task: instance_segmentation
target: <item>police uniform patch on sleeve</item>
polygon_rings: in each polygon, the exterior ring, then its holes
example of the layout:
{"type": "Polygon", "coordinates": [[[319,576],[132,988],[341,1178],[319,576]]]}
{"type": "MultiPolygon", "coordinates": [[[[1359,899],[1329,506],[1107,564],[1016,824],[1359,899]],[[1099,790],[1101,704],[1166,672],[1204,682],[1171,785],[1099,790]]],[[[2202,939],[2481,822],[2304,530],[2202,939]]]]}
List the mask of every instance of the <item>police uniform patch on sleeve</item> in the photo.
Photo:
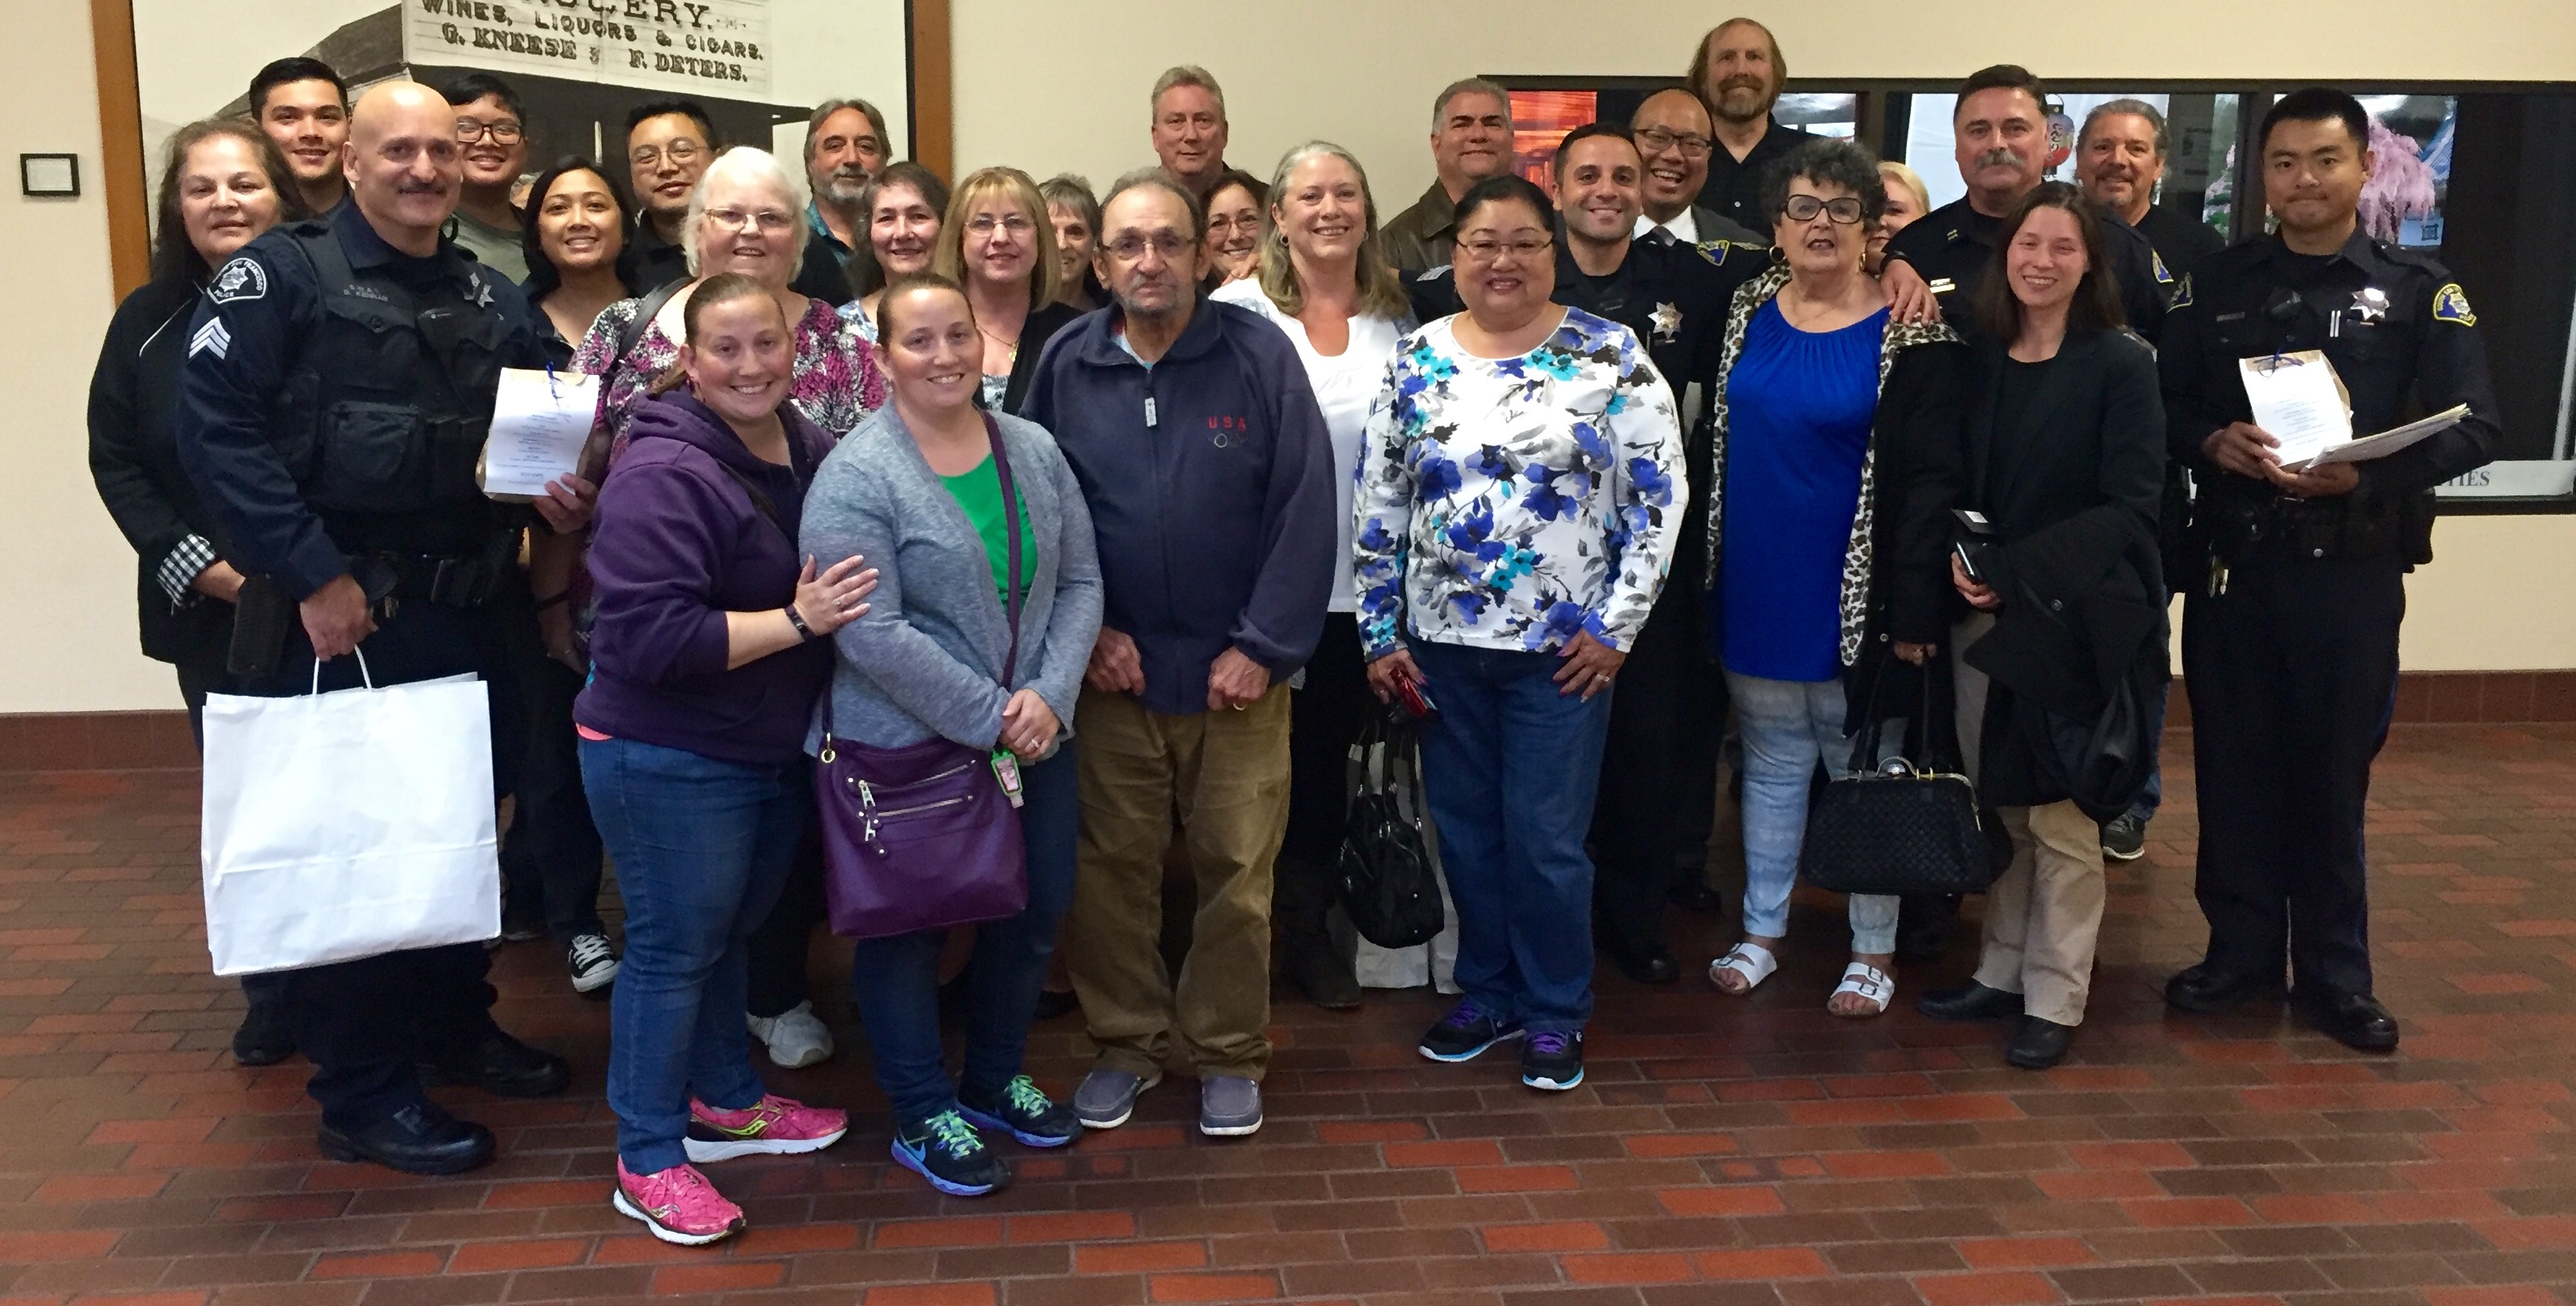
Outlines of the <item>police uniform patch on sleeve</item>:
{"type": "Polygon", "coordinates": [[[1722,266],[1734,248],[1733,242],[1725,239],[1718,239],[1696,242],[1694,247],[1703,259],[1713,266],[1722,266]]]}
{"type": "Polygon", "coordinates": [[[2433,294],[2432,315],[2434,320],[2462,326],[2475,327],[2477,319],[2461,287],[2456,283],[2445,283],[2433,294]]]}
{"type": "Polygon", "coordinates": [[[210,283],[207,292],[212,302],[218,304],[258,299],[264,296],[268,288],[267,277],[263,266],[251,258],[238,256],[218,271],[210,283]]]}
{"type": "Polygon", "coordinates": [[[2169,309],[2178,309],[2192,306],[2193,296],[2191,274],[2186,272],[2181,279],[2174,296],[2168,305],[2169,309]]]}
{"type": "Polygon", "coordinates": [[[1449,273],[1452,265],[1445,263],[1425,269],[1414,278],[1418,282],[1431,282],[1436,281],[1449,273]]]}
{"type": "Polygon", "coordinates": [[[2151,264],[2154,280],[2160,284],[2172,284],[2175,279],[2161,259],[2160,255],[2151,248],[2150,252],[2151,264]]]}

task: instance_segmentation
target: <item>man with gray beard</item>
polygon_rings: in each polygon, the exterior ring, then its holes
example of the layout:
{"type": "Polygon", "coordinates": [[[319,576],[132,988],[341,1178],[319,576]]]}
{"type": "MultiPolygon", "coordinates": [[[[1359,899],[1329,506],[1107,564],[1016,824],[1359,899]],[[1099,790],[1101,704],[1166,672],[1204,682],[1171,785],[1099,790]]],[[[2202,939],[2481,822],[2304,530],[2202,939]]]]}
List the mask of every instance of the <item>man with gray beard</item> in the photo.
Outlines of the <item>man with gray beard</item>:
{"type": "Polygon", "coordinates": [[[808,215],[811,232],[797,277],[789,289],[836,306],[855,298],[847,272],[849,258],[865,238],[866,215],[859,208],[867,186],[890,159],[889,138],[882,112],[864,99],[833,99],[818,105],[810,116],[805,146],[805,159],[813,198],[808,215]]]}

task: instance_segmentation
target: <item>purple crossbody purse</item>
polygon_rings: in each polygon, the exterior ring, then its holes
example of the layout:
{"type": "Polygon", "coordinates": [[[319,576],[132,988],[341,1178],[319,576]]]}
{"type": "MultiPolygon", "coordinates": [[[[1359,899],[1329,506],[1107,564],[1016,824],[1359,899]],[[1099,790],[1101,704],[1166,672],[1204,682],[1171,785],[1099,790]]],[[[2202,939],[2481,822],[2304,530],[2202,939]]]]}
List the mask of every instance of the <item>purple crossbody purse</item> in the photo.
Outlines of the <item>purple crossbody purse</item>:
{"type": "MultiPolygon", "coordinates": [[[[834,737],[829,690],[815,779],[825,860],[828,915],[833,933],[856,939],[878,938],[1006,918],[1025,910],[1028,899],[1025,849],[1015,792],[1005,791],[1003,773],[1017,790],[1017,759],[939,737],[897,749],[873,747],[834,737]]],[[[1015,676],[1022,600],[1022,541],[1015,484],[999,429],[989,415],[984,419],[1000,484],[1008,545],[1006,606],[1011,638],[1001,682],[1007,693],[1015,676]]]]}

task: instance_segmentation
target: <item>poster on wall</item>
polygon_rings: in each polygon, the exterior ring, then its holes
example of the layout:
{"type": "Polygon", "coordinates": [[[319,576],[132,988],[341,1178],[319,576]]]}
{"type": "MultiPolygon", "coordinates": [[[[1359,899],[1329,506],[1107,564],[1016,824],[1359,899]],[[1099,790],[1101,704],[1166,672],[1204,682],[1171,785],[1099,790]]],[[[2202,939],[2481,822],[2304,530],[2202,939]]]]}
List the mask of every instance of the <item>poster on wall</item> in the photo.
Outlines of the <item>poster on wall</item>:
{"type": "Polygon", "coordinates": [[[526,102],[532,174],[568,153],[613,160],[623,154],[625,113],[643,101],[681,96],[705,106],[726,143],[763,145],[796,158],[812,105],[831,98],[864,98],[884,112],[897,154],[908,154],[906,0],[401,0],[233,0],[215,7],[189,0],[132,0],[147,187],[158,187],[164,143],[180,126],[203,117],[247,115],[247,83],[270,60],[297,55],[316,57],[336,69],[356,93],[380,81],[406,76],[435,85],[467,71],[491,72],[510,82],[526,102]]]}

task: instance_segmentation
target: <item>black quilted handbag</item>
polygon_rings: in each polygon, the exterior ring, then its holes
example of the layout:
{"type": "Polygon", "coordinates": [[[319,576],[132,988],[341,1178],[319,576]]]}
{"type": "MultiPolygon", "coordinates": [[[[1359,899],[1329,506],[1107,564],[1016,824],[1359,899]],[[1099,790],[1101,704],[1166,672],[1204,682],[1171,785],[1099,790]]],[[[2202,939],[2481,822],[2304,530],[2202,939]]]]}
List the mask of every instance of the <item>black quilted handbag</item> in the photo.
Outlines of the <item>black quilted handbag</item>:
{"type": "Polygon", "coordinates": [[[1364,726],[1350,754],[1351,794],[1345,840],[1338,854],[1337,873],[1341,900],[1357,933],[1379,946],[1397,950],[1431,941],[1445,926],[1445,910],[1424,821],[1417,765],[1417,726],[1389,709],[1364,726]]]}
{"type": "MultiPolygon", "coordinates": [[[[1849,762],[1850,775],[1831,778],[1810,805],[1799,861],[1799,876],[1814,887],[1847,894],[1942,895],[1985,892],[2001,869],[1991,854],[1973,783],[1956,769],[1943,769],[1930,755],[1929,741],[1935,737],[1930,679],[1926,676],[1917,736],[1927,743],[1915,750],[1922,763],[1897,756],[1879,765],[1881,723],[1872,709],[1849,762]]],[[[1871,695],[1874,710],[1877,684],[1874,679],[1871,695]]]]}

